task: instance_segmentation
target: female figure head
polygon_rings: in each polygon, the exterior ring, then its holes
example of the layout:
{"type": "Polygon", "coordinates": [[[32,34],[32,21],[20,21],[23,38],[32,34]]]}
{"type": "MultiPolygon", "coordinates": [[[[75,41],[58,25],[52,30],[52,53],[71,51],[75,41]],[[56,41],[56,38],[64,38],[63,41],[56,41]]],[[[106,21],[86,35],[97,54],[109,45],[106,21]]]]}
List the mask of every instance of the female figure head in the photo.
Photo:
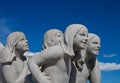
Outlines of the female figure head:
{"type": "Polygon", "coordinates": [[[68,54],[72,56],[76,55],[74,53],[74,51],[78,50],[83,49],[85,48],[87,44],[88,38],[87,39],[88,32],[87,28],[83,25],[79,24],[72,24],[68,26],[65,32],[65,43],[67,47],[66,51],[67,53],[68,54]]]}
{"type": "Polygon", "coordinates": [[[19,32],[14,32],[10,34],[9,35],[7,38],[6,47],[4,51],[4,55],[5,53],[4,57],[7,57],[5,58],[6,60],[7,61],[12,61],[14,57],[18,57],[22,58],[24,53],[24,52],[28,51],[29,47],[28,46],[28,42],[24,34],[25,33],[19,32]]]}
{"type": "Polygon", "coordinates": [[[13,52],[18,51],[24,53],[26,50],[27,52],[29,48],[28,47],[28,42],[24,34],[25,33],[19,32],[14,32],[10,34],[7,39],[6,48],[8,48],[11,53],[15,53],[13,52]]]}
{"type": "Polygon", "coordinates": [[[89,39],[87,47],[87,52],[88,52],[93,55],[95,56],[99,54],[100,44],[100,39],[98,35],[91,33],[89,33],[88,36],[89,39]]]}
{"type": "Polygon", "coordinates": [[[28,44],[25,36],[24,33],[20,32],[12,32],[12,33],[8,35],[6,45],[6,47],[2,50],[1,59],[2,57],[1,61],[2,63],[7,62],[11,62],[14,58],[15,57],[20,57],[20,59],[23,55],[25,51],[26,52],[29,48],[28,49],[28,44]]]}
{"type": "Polygon", "coordinates": [[[52,30],[48,30],[44,35],[43,45],[43,49],[45,49],[49,47],[51,47],[55,45],[58,45],[63,42],[63,34],[60,30],[56,29],[50,29],[52,30]]]}

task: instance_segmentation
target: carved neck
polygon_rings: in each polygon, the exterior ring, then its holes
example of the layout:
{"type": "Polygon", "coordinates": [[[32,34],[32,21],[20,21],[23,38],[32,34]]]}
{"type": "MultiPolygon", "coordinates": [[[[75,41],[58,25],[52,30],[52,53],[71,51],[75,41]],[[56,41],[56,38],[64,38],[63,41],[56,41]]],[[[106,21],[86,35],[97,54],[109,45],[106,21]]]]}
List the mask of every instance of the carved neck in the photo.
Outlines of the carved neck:
{"type": "Polygon", "coordinates": [[[15,52],[16,57],[20,59],[21,61],[24,53],[24,52],[21,51],[16,49],[15,52]]]}
{"type": "Polygon", "coordinates": [[[87,51],[86,56],[86,61],[90,60],[91,58],[95,56],[95,54],[94,56],[91,52],[87,51]]]}
{"type": "Polygon", "coordinates": [[[81,59],[81,56],[83,60],[84,58],[83,62],[85,59],[86,53],[86,49],[83,49],[75,51],[75,54],[76,60],[81,59]]]}
{"type": "Polygon", "coordinates": [[[81,49],[74,45],[73,48],[74,52],[77,52],[81,50],[81,49]]]}

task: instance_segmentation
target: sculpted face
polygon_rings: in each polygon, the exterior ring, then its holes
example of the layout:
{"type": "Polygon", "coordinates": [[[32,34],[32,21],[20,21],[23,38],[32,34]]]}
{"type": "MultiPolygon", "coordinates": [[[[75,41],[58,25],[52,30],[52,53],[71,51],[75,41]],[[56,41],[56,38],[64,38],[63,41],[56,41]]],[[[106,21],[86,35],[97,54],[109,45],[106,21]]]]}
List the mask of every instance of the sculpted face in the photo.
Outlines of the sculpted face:
{"type": "Polygon", "coordinates": [[[28,43],[28,42],[25,36],[23,35],[22,34],[19,38],[18,43],[17,41],[16,49],[23,51],[24,51],[24,52],[29,50],[28,43]]]}
{"type": "Polygon", "coordinates": [[[85,28],[84,28],[80,30],[79,31],[76,35],[74,39],[74,43],[75,47],[83,49],[86,47],[88,40],[88,30],[85,28]]]}
{"type": "Polygon", "coordinates": [[[99,53],[100,45],[100,38],[96,36],[94,37],[93,38],[89,40],[87,48],[87,52],[88,51],[93,54],[96,55],[100,54],[99,53]]]}
{"type": "Polygon", "coordinates": [[[63,36],[62,32],[57,32],[59,33],[56,33],[54,40],[54,44],[57,45],[61,42],[62,44],[63,40],[63,36]]]}

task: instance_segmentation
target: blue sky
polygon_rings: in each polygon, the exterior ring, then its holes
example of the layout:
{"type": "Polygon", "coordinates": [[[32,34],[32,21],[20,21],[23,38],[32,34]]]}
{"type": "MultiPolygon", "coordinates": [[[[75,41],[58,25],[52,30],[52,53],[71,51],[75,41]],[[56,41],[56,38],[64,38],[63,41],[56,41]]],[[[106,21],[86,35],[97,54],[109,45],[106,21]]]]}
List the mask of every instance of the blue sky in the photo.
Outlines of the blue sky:
{"type": "Polygon", "coordinates": [[[98,57],[98,58],[100,62],[102,73],[102,82],[100,83],[119,83],[120,79],[119,80],[120,74],[120,36],[120,4],[119,0],[57,0],[49,0],[51,1],[45,0],[28,0],[30,1],[24,0],[0,0],[0,43],[1,41],[4,45],[5,44],[6,38],[9,33],[15,31],[21,31],[25,33],[29,42],[30,52],[37,52],[41,50],[43,36],[46,31],[50,29],[55,28],[62,30],[64,32],[67,26],[73,23],[79,23],[84,25],[88,27],[89,32],[95,33],[99,35],[101,39],[101,46],[100,53],[98,57]]]}

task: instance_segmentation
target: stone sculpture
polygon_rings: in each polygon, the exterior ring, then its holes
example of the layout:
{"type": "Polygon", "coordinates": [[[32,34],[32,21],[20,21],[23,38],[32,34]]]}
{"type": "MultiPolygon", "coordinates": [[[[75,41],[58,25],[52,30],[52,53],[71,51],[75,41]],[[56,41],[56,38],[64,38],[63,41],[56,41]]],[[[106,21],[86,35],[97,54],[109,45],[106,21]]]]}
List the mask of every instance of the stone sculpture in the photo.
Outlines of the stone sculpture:
{"type": "Polygon", "coordinates": [[[23,56],[24,53],[29,50],[28,43],[24,33],[20,32],[14,32],[8,35],[7,39],[6,46],[3,46],[0,42],[0,83],[87,83],[87,79],[88,80],[92,83],[100,83],[101,78],[101,74],[97,57],[95,57],[99,54],[100,44],[100,39],[97,35],[92,33],[88,33],[88,30],[86,26],[79,24],[72,24],[68,26],[67,27],[64,33],[64,35],[61,30],[55,29],[51,29],[47,31],[44,35],[43,43],[41,52],[38,52],[32,55],[32,57],[28,60],[27,56],[23,56]]]}
{"type": "Polygon", "coordinates": [[[38,53],[32,57],[28,63],[29,68],[33,76],[36,81],[36,83],[59,83],[57,82],[64,83],[68,83],[69,80],[65,69],[67,68],[65,68],[66,66],[64,60],[63,52],[61,44],[63,43],[63,33],[60,31],[56,29],[53,29],[49,30],[45,33],[44,38],[43,47],[43,51],[40,53],[38,53]],[[42,66],[41,67],[41,72],[40,70],[38,65],[42,66]],[[42,72],[46,73],[46,75],[43,75],[42,72]]]}
{"type": "Polygon", "coordinates": [[[76,65],[74,61],[72,65],[72,70],[71,74],[70,83],[87,83],[87,79],[88,81],[89,79],[90,83],[100,83],[101,75],[99,66],[98,61],[96,57],[96,55],[100,54],[99,53],[100,43],[100,39],[96,34],[90,33],[88,35],[88,41],[89,39],[87,46],[86,54],[85,63],[83,66],[83,70],[82,71],[78,71],[76,65]]]}
{"type": "Polygon", "coordinates": [[[87,57],[86,58],[88,61],[87,65],[88,63],[90,66],[89,70],[90,68],[90,76],[89,74],[90,78],[89,81],[90,79],[90,83],[100,83],[101,79],[101,74],[99,65],[98,60],[96,56],[99,54],[100,46],[100,37],[98,35],[91,33],[90,32],[88,36],[89,40],[87,48],[87,57]]]}
{"type": "MultiPolygon", "coordinates": [[[[83,35],[83,32],[86,40],[87,38],[87,28],[85,26],[78,24],[73,24],[69,26],[68,26],[65,32],[65,44],[61,44],[50,47],[40,52],[35,55],[28,61],[28,65],[31,72],[31,73],[34,77],[38,83],[69,83],[69,79],[71,70],[71,58],[76,55],[74,55],[74,51],[75,51],[81,48],[80,46],[77,46],[78,47],[80,48],[72,48],[74,47],[77,45],[78,45],[79,41],[80,41],[82,40],[77,41],[78,37],[79,36],[75,36],[82,32],[83,35]],[[43,66],[46,65],[46,66],[43,70],[48,67],[49,68],[49,71],[46,70],[48,74],[46,75],[49,77],[53,77],[50,80],[48,79],[44,76],[42,74],[39,68],[41,66],[45,67],[43,66]],[[51,67],[55,66],[56,67],[52,68],[51,67]],[[51,72],[50,70],[51,69],[51,72]],[[57,73],[54,73],[55,72],[57,73]],[[53,74],[50,74],[51,73],[53,74]]],[[[85,46],[84,44],[83,46],[85,46]]]]}
{"type": "Polygon", "coordinates": [[[10,34],[7,39],[6,47],[2,50],[2,54],[0,60],[2,65],[2,69],[4,80],[4,82],[2,83],[25,83],[25,78],[28,72],[27,64],[27,60],[26,57],[23,56],[24,52],[25,52],[29,49],[28,44],[28,43],[24,34],[25,33],[19,32],[14,32],[10,34]]]}
{"type": "MultiPolygon", "coordinates": [[[[52,47],[56,45],[61,45],[59,44],[63,43],[64,39],[63,40],[63,35],[62,31],[61,31],[57,29],[51,29],[47,31],[44,35],[43,43],[42,48],[42,50],[44,50],[48,48],[52,47]]],[[[54,73],[55,75],[57,71],[55,72],[54,68],[55,70],[56,66],[55,64],[58,62],[54,61],[56,62],[50,65],[54,65],[51,67],[52,66],[48,67],[46,66],[48,65],[43,65],[41,68],[42,74],[48,79],[52,78],[54,75],[55,77],[54,73]],[[47,76],[48,73],[50,77],[47,76]],[[52,71],[52,69],[53,69],[53,70],[52,71]]],[[[35,80],[34,79],[36,78],[33,77],[34,82],[35,80]]],[[[62,57],[61,61],[62,63],[62,59],[63,59],[62,57]]],[[[36,82],[35,81],[35,83],[36,83],[36,82]]]]}

